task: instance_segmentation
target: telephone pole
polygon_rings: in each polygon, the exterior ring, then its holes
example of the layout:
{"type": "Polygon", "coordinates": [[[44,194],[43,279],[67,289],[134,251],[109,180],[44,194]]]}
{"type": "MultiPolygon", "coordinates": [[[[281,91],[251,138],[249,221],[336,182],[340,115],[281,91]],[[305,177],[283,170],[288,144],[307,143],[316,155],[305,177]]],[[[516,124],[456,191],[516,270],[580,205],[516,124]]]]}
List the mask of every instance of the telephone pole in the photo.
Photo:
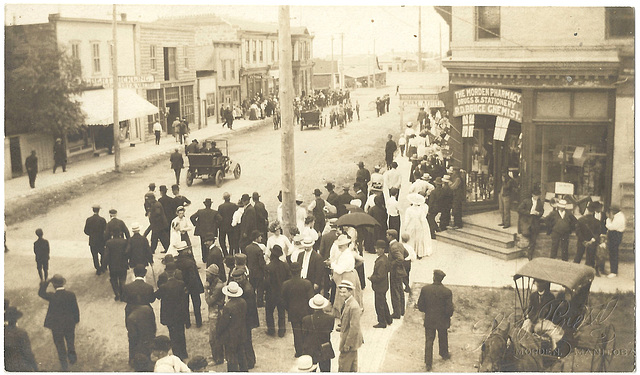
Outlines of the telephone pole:
{"type": "Polygon", "coordinates": [[[291,42],[290,19],[290,9],[288,5],[279,7],[279,27],[278,40],[280,48],[280,81],[279,94],[281,110],[281,119],[282,123],[281,136],[281,170],[283,217],[283,221],[282,226],[285,233],[289,233],[289,230],[296,226],[295,199],[296,186],[295,180],[294,124],[293,99],[292,49],[291,42]]]}
{"type": "Polygon", "coordinates": [[[442,73],[442,25],[443,24],[439,23],[439,51],[440,61],[439,68],[439,72],[442,73]]]}
{"type": "Polygon", "coordinates": [[[112,69],[113,77],[112,75],[113,83],[113,145],[115,169],[116,172],[120,172],[120,131],[118,113],[119,115],[118,106],[118,82],[117,61],[118,63],[117,54],[117,30],[116,7],[114,3],[113,8],[113,20],[112,24],[113,42],[113,54],[112,69]]]}
{"type": "Polygon", "coordinates": [[[344,70],[343,72],[344,64],[344,33],[341,33],[341,64],[339,70],[340,84],[340,88],[344,90],[344,70]]]}
{"type": "Polygon", "coordinates": [[[422,72],[422,42],[421,21],[421,6],[418,6],[419,10],[418,29],[418,72],[422,72]]]}
{"type": "Polygon", "coordinates": [[[334,52],[333,54],[334,49],[333,48],[334,37],[332,34],[331,39],[331,86],[330,84],[331,89],[335,89],[334,64],[334,52]]]}

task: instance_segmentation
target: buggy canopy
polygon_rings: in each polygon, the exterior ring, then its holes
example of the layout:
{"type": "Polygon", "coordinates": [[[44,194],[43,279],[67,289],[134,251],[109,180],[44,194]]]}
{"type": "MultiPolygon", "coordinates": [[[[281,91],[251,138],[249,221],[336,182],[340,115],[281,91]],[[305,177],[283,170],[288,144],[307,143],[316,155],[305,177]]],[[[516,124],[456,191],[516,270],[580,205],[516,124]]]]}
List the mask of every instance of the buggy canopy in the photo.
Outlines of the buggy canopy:
{"type": "Polygon", "coordinates": [[[583,265],[550,258],[535,258],[523,266],[514,276],[514,281],[524,277],[542,280],[561,285],[572,290],[576,290],[587,284],[591,283],[595,276],[594,268],[583,265]]]}

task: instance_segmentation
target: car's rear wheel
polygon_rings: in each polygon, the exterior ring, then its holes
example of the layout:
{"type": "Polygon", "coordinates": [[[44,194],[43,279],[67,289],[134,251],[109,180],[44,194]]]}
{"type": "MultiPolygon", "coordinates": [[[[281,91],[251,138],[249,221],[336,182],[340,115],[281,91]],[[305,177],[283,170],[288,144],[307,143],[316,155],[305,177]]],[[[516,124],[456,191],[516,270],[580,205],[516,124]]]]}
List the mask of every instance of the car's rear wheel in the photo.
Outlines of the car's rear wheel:
{"type": "Polygon", "coordinates": [[[235,167],[233,172],[235,179],[239,179],[241,175],[241,168],[239,164],[236,164],[236,167],[235,167]]]}
{"type": "Polygon", "coordinates": [[[190,170],[187,172],[186,181],[187,186],[191,186],[193,182],[194,178],[194,172],[190,170]]]}
{"type": "Polygon", "coordinates": [[[222,170],[218,170],[216,173],[215,178],[215,183],[217,187],[220,187],[223,181],[223,172],[222,170]]]}

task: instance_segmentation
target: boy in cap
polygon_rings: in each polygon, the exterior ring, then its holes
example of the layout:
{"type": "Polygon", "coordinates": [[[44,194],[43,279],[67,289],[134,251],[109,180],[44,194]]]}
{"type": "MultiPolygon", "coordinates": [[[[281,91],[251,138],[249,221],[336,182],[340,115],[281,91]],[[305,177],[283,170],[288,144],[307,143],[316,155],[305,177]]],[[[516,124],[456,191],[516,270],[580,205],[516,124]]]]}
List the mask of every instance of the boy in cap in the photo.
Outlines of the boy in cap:
{"type": "Polygon", "coordinates": [[[432,365],[432,358],[433,344],[437,330],[439,345],[439,354],[444,360],[448,360],[450,356],[448,349],[448,329],[450,325],[450,319],[454,310],[452,300],[452,294],[450,290],[442,285],[442,280],[446,276],[443,271],[436,269],[433,273],[433,283],[425,286],[421,290],[417,305],[419,311],[424,312],[425,342],[425,362],[427,371],[431,371],[432,365]]]}
{"type": "Polygon", "coordinates": [[[79,320],[79,311],[76,296],[73,292],[65,290],[64,285],[67,281],[60,274],[56,274],[51,279],[41,282],[39,288],[38,295],[49,302],[47,313],[45,319],[44,326],[50,329],[52,333],[54,343],[56,347],[62,371],[68,370],[68,364],[75,364],[77,360],[75,348],[75,327],[79,320]],[[50,282],[55,289],[55,293],[51,293],[46,291],[50,282]]]}
{"type": "Polygon", "coordinates": [[[38,228],[35,233],[38,238],[34,243],[34,249],[35,259],[39,276],[41,282],[48,279],[48,270],[50,254],[50,248],[48,240],[43,238],[43,233],[42,229],[38,228]]]}
{"type": "Polygon", "coordinates": [[[155,360],[154,372],[169,372],[173,373],[178,372],[191,372],[188,366],[178,357],[169,353],[172,347],[170,338],[163,335],[161,336],[157,336],[154,341],[154,345],[152,355],[152,360],[155,360]]]}

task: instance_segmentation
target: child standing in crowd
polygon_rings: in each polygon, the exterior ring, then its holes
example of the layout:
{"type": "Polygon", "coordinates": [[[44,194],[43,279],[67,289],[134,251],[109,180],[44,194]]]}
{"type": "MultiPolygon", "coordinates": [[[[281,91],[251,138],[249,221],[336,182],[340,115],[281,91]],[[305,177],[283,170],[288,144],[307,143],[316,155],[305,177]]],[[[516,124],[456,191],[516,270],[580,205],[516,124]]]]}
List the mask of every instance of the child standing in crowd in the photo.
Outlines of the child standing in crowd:
{"type": "Polygon", "coordinates": [[[38,238],[34,243],[34,247],[35,259],[37,266],[38,273],[41,281],[44,281],[48,279],[48,267],[50,255],[50,248],[48,240],[43,238],[43,230],[39,228],[34,231],[38,238]]]}
{"type": "Polygon", "coordinates": [[[417,256],[415,251],[413,247],[408,243],[410,239],[409,233],[404,232],[401,237],[402,244],[407,251],[409,255],[404,259],[404,267],[406,271],[407,276],[404,278],[403,282],[405,286],[405,292],[409,293],[411,292],[409,280],[409,276],[411,268],[411,262],[416,260],[417,256]]]}

